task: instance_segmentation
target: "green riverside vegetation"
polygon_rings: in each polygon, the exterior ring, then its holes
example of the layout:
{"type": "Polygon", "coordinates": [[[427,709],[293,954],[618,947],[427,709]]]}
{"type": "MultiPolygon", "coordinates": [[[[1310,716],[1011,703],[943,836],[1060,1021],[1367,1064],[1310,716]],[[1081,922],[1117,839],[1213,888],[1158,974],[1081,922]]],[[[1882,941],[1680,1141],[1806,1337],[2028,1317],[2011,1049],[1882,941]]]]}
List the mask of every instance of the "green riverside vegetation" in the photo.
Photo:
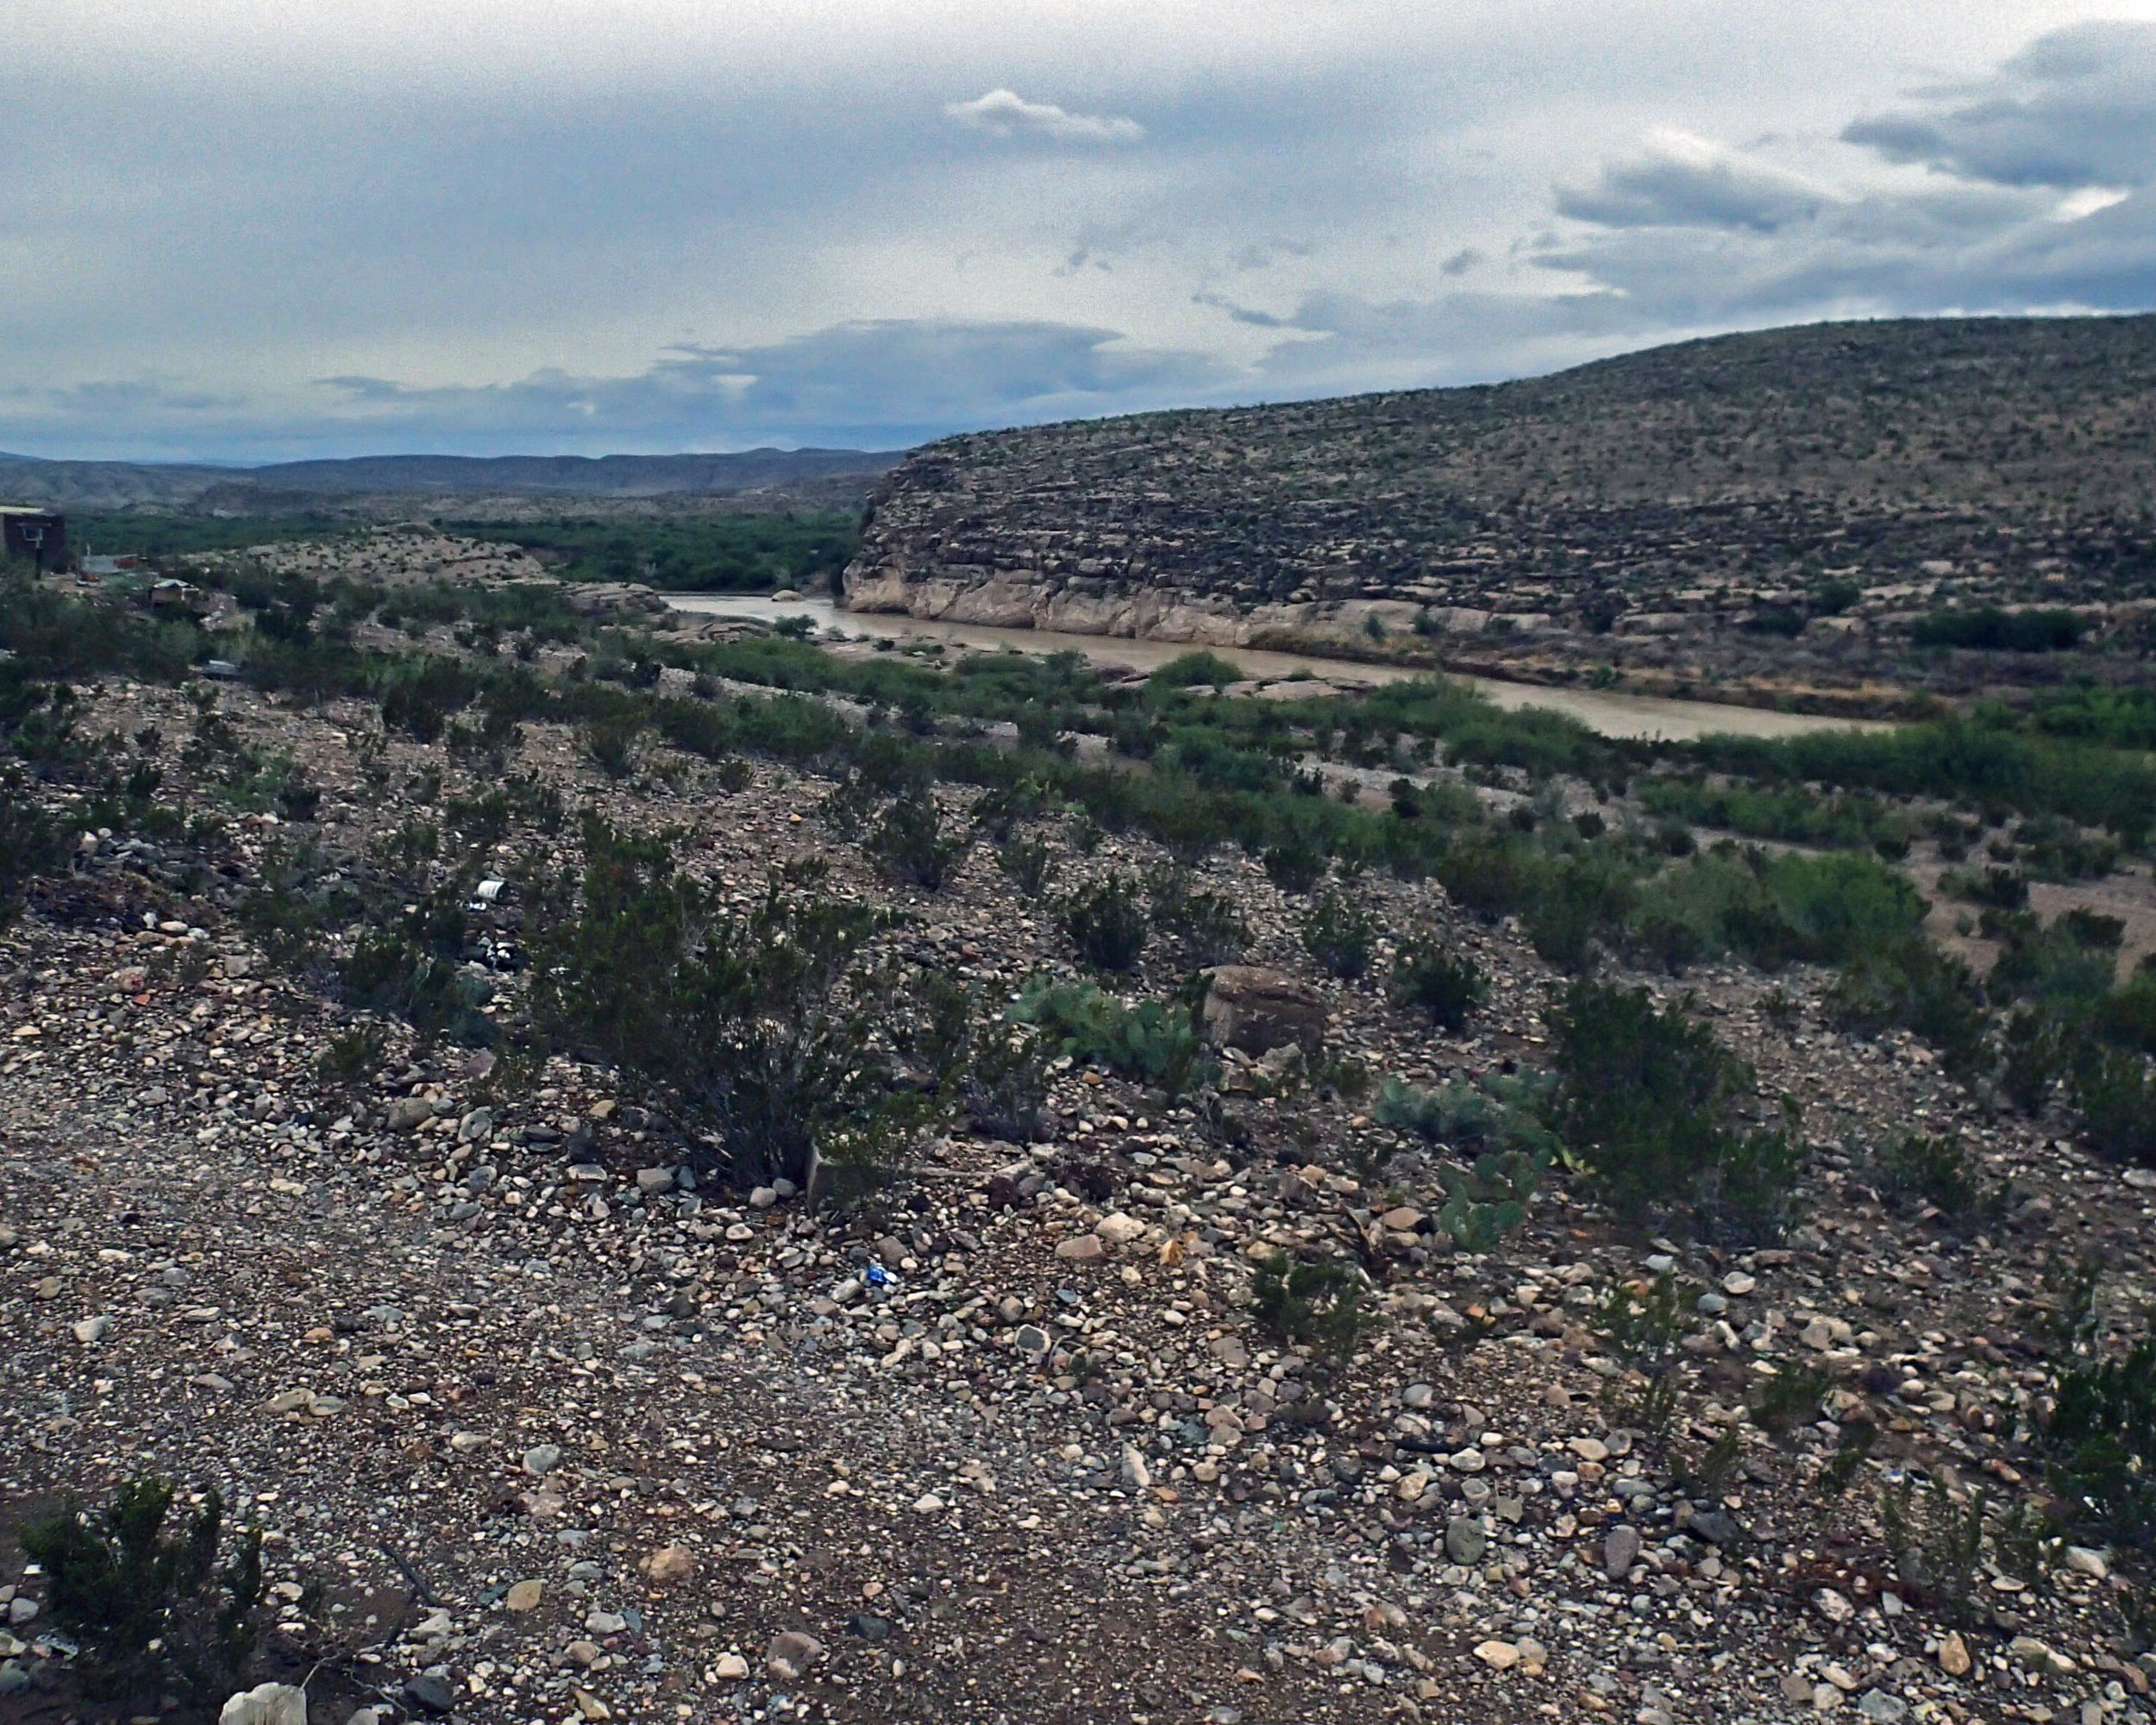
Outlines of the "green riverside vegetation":
{"type": "MultiPolygon", "coordinates": [[[[1062,810],[1087,831],[1145,834],[1186,869],[1223,846],[1240,848],[1303,906],[1304,939],[1338,976],[1376,972],[1381,931],[1361,922],[1352,881],[1368,869],[1437,881],[1470,918],[1514,919],[1545,960],[1585,975],[1608,954],[1676,974],[1707,961],[1834,967],[1833,1009],[1860,1034],[1903,1026],[1934,1043],[1956,1074],[2033,1108],[2065,1103],[2106,1154],[2148,1160],[2154,988],[2112,988],[2102,927],[2028,919],[2016,878],[2095,873],[2146,847],[2156,792],[2151,702],[2140,693],[2060,689],[2021,713],[1993,707],[1890,731],[1664,744],[1611,741],[1550,712],[1503,713],[1466,688],[1434,678],[1310,701],[1221,699],[1232,667],[1193,653],[1139,682],[1104,678],[1077,656],[953,655],[922,649],[838,658],[811,642],[769,637],[705,643],[580,618],[553,583],[380,588],[266,573],[241,561],[218,576],[252,622],[213,638],[198,625],[13,577],[0,591],[0,733],[6,740],[4,831],[18,836],[0,893],[16,896],[74,821],[185,836],[221,812],[160,806],[156,768],[78,731],[69,684],[105,673],[179,683],[212,656],[233,660],[246,683],[303,700],[354,696],[377,703],[384,726],[499,771],[501,798],[523,794],[508,770],[523,724],[565,724],[610,776],[634,775],[656,743],[723,766],[755,756],[837,781],[829,814],[901,891],[931,894],[982,836],[1006,869],[1046,882],[1048,862],[1018,823],[1062,810]],[[1924,900],[1894,862],[1918,832],[1985,852],[1963,875],[2008,957],[1986,988],[1924,935],[1924,900]],[[1343,800],[1313,762],[1393,775],[1388,798],[1343,800]],[[1693,844],[1695,824],[1807,849],[1693,844]],[[934,786],[973,797],[969,818],[938,807],[934,786]],[[388,624],[403,645],[362,645],[361,626],[388,624]],[[1108,738],[1106,756],[1081,756],[1078,734],[1108,738]]],[[[1724,1118],[1739,1080],[1700,1054],[1698,1095],[1657,1128],[1687,1142],[1649,1144],[1571,1115],[1620,1208],[1646,1194],[1730,1229],[1775,1211],[1753,1177],[1782,1157],[1772,1138],[1724,1118]],[[1669,1157],[1698,1162],[1685,1145],[1710,1149],[1714,1192],[1667,1183],[1669,1157]]],[[[1244,938],[1234,911],[1173,869],[1147,880],[1112,875],[1053,893],[1073,949],[1100,974],[1129,971],[1153,938],[1189,965],[1235,956],[1244,938]]],[[[347,999],[407,1015],[436,1034],[486,1038],[491,1025],[453,983],[454,931],[360,905],[374,924],[334,963],[347,999]]],[[[217,768],[222,809],[268,808],[304,821],[317,794],[289,762],[244,748],[205,705],[192,749],[217,768]]],[[[1483,987],[1466,956],[1401,929],[1382,980],[1439,1030],[1465,1023],[1483,987]]],[[[658,1058],[656,1040],[610,1017],[622,1000],[561,1001],[561,1026],[628,1059],[658,1058]]],[[[1097,1058],[1122,1037],[1097,1011],[1058,1008],[1036,1023],[1097,1058]]],[[[1585,1058],[1589,1019],[1638,1013],[1614,994],[1577,996],[1569,1048],[1585,1058]]],[[[653,857],[649,893],[688,890],[653,857]]],[[[599,875],[564,894],[592,915],[599,875]]],[[[1159,1080],[1181,1057],[1128,1057],[1159,1080]]],[[[594,963],[620,932],[586,930],[594,963]]],[[[399,836],[416,863],[432,835],[399,836]]]]}

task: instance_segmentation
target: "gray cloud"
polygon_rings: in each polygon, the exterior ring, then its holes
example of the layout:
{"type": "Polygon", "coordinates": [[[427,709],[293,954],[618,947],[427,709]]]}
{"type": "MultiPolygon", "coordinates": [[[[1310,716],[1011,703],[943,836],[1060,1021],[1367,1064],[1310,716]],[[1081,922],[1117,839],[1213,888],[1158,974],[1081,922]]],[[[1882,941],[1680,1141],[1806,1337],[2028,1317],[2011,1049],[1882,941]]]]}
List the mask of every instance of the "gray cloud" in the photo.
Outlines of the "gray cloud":
{"type": "Polygon", "coordinates": [[[1852,123],[1840,134],[1845,141],[1867,147],[1891,162],[1920,164],[1962,179],[2008,185],[2072,188],[2145,185],[2156,172],[2156,24],[2090,22],[2047,34],[1950,104],[1890,110],[1852,123]]]}
{"type": "Polygon", "coordinates": [[[1555,203],[1558,214],[1604,226],[1740,228],[1768,234],[1818,214],[1830,199],[1821,190],[1793,174],[1755,162],[1688,134],[1664,132],[1640,156],[1606,166],[1587,188],[1559,188],[1555,203]]]}
{"type": "Polygon", "coordinates": [[[241,458],[404,448],[577,450],[730,448],[756,442],[893,444],[965,427],[1163,405],[1494,379],[1707,331],[1840,315],[2146,308],[2156,296],[2156,28],[2100,22],[2101,0],[1759,0],[1741,8],[1428,8],[1395,0],[1211,0],[863,7],[843,33],[809,7],[669,9],[556,0],[526,32],[494,10],[410,7],[385,46],[337,9],[295,9],[258,63],[234,46],[258,28],[252,0],[157,0],[97,13],[35,0],[0,65],[0,229],[35,241],[0,248],[0,446],[49,454],[241,458]]]}
{"type": "Polygon", "coordinates": [[[416,386],[376,376],[345,375],[319,380],[304,436],[292,435],[291,410],[237,398],[182,394],[150,380],[87,386],[69,392],[0,391],[0,448],[34,426],[92,423],[124,411],[137,428],[136,455],[172,455],[222,441],[259,458],[398,448],[473,453],[507,448],[558,453],[603,448],[629,452],[782,443],[899,448],[959,426],[1019,423],[1174,403],[1219,389],[1228,371],[1206,355],[1139,349],[1108,329],[1052,323],[889,320],[839,325],[767,346],[731,349],[678,348],[633,375],[578,375],[552,367],[511,382],[475,386],[416,386]]]}
{"type": "Polygon", "coordinates": [[[1009,88],[997,88],[972,101],[950,103],[944,109],[945,115],[962,127],[1002,138],[1030,138],[1087,144],[1116,144],[1134,142],[1144,137],[1144,128],[1128,116],[1074,114],[1056,104],[1027,101],[1009,88]]]}

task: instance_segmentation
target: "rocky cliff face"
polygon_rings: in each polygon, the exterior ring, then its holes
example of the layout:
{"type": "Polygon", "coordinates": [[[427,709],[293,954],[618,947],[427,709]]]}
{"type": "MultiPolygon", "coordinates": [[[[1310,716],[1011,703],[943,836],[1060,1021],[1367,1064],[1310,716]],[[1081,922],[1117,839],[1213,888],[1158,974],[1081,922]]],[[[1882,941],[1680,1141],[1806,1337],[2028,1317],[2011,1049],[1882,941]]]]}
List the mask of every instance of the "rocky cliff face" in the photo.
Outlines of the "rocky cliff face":
{"type": "Polygon", "coordinates": [[[2073,604],[2092,608],[2099,627],[2156,572],[2147,523],[2156,495],[2156,317],[2069,320],[1965,320],[1826,326],[1686,343],[1520,384],[1081,423],[954,438],[917,450],[880,485],[843,590],[849,606],[981,624],[1227,644],[1301,643],[1552,670],[1606,665],[1634,680],[1756,675],[1762,655],[1800,679],[1854,686],[1904,655],[1907,617],[1949,603],[2073,604]]]}

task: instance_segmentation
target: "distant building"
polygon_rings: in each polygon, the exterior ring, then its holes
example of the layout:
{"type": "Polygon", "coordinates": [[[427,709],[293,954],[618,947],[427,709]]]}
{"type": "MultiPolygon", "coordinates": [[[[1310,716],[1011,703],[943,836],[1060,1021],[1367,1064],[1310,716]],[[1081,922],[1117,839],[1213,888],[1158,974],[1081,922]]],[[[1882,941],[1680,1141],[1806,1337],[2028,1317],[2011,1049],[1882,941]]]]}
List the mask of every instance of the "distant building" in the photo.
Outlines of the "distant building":
{"type": "Polygon", "coordinates": [[[41,571],[56,571],[66,566],[67,543],[65,517],[57,512],[29,506],[0,505],[0,561],[28,561],[41,571]]]}
{"type": "Polygon", "coordinates": [[[210,595],[192,584],[179,579],[166,577],[154,581],[143,596],[151,609],[159,612],[204,615],[210,609],[210,595]]]}

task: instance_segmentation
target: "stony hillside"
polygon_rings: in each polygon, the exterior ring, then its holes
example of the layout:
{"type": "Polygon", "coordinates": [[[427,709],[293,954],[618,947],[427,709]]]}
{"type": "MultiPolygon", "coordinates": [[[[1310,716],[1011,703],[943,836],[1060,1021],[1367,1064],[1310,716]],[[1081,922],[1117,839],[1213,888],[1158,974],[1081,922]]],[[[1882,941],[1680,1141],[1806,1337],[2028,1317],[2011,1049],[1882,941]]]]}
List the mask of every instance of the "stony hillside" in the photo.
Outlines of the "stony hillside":
{"type": "Polygon", "coordinates": [[[640,589],[549,582],[500,546],[411,530],[200,559],[200,621],[59,579],[0,576],[0,1713],[3,1725],[1444,1725],[2156,1723],[2156,1060],[2154,697],[2063,691],[2031,712],[1757,746],[1618,744],[1449,687],[1111,674],[1069,657],[810,641],[714,617],[679,624],[640,589]]]}
{"type": "MultiPolygon", "coordinates": [[[[1940,684],[1941,674],[1900,665],[1910,614],[1954,604],[2114,605],[2147,593],[2156,439],[2156,317],[2124,318],[1909,321],[1808,327],[1683,343],[1523,382],[1213,411],[1176,412],[954,438],[917,450],[881,486],[847,590],[852,605],[1049,628],[1247,642],[1272,633],[1372,642],[1405,632],[1450,659],[1480,656],[1532,673],[1608,663],[1643,681],[1794,679],[1814,687],[1940,684]]],[[[2091,613],[2100,636],[2139,624],[2107,609],[2091,613]]]]}

